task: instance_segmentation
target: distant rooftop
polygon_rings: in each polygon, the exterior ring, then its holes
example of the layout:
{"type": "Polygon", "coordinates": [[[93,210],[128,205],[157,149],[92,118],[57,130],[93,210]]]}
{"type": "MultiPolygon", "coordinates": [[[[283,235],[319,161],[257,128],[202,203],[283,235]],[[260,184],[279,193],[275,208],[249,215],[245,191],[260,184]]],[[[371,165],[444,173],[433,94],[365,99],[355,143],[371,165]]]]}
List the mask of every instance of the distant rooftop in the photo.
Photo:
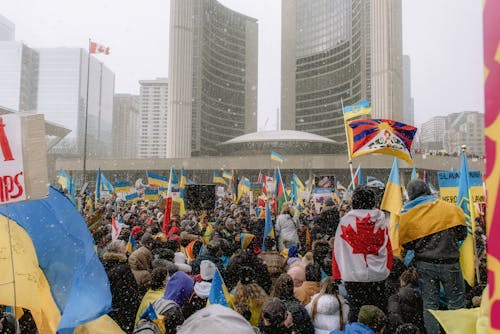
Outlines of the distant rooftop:
{"type": "Polygon", "coordinates": [[[261,131],[243,135],[232,139],[221,144],[222,145],[251,142],[276,141],[291,141],[295,142],[300,141],[311,142],[328,143],[335,144],[336,141],[314,134],[300,131],[288,130],[270,130],[266,131],[261,131]]]}

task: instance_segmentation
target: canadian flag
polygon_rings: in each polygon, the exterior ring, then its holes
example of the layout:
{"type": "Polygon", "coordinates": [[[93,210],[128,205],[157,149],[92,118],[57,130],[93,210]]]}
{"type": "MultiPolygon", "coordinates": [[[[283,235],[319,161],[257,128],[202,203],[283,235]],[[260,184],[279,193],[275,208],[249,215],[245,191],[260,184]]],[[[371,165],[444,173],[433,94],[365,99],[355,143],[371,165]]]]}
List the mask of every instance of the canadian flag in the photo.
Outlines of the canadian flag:
{"type": "Polygon", "coordinates": [[[384,213],[377,209],[372,210],[353,210],[343,216],[336,231],[332,261],[332,277],[335,279],[341,279],[348,282],[376,282],[381,281],[387,278],[392,268],[393,253],[389,237],[389,224],[385,217],[384,213]]]}
{"type": "Polygon", "coordinates": [[[110,51],[110,48],[97,43],[91,41],[89,47],[89,53],[91,54],[95,54],[97,53],[102,54],[109,55],[110,51]]]}

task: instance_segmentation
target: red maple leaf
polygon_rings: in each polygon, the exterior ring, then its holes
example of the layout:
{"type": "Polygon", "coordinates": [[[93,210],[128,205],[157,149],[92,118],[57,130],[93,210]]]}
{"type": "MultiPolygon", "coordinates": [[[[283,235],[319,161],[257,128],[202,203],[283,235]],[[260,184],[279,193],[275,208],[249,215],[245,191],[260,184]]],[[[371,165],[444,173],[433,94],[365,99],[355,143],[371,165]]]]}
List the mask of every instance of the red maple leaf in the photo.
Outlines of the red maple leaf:
{"type": "Polygon", "coordinates": [[[384,230],[380,229],[374,234],[375,225],[375,221],[372,221],[369,213],[366,217],[360,218],[356,217],[356,232],[351,225],[345,226],[341,226],[342,231],[341,236],[353,249],[353,254],[363,254],[367,266],[368,268],[367,258],[367,254],[378,255],[378,252],[382,247],[385,241],[384,230]]]}

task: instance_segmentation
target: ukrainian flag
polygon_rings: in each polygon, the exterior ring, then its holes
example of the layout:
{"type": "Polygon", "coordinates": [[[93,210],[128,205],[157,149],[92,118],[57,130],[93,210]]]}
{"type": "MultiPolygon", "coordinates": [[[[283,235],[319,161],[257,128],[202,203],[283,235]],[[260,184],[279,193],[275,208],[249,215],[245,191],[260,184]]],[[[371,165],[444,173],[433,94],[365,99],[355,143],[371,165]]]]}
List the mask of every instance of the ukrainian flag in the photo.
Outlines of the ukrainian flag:
{"type": "Polygon", "coordinates": [[[64,170],[65,169],[61,169],[59,174],[57,182],[61,185],[62,189],[64,190],[69,188],[69,180],[70,178],[64,170]]]}
{"type": "Polygon", "coordinates": [[[101,191],[108,191],[109,193],[113,193],[114,189],[114,188],[110,181],[106,178],[102,172],[101,173],[101,191]]]}
{"type": "Polygon", "coordinates": [[[130,192],[131,187],[131,183],[128,181],[125,181],[121,182],[115,182],[114,187],[115,192],[117,193],[121,193],[125,192],[126,193],[130,192]]]}
{"type": "Polygon", "coordinates": [[[83,218],[70,201],[60,192],[50,186],[48,198],[11,204],[7,207],[0,205],[0,245],[9,245],[8,230],[10,224],[10,233],[14,245],[22,245],[22,252],[15,251],[13,260],[7,247],[0,248],[0,282],[5,283],[0,285],[0,304],[14,306],[14,301],[12,278],[12,261],[14,262],[16,287],[16,301],[17,305],[30,310],[34,318],[39,333],[72,333],[76,327],[98,318],[111,311],[111,294],[107,275],[94,250],[94,241],[83,218]]]}
{"type": "Polygon", "coordinates": [[[241,249],[247,249],[250,244],[255,237],[255,235],[254,234],[246,233],[241,233],[240,236],[241,249]]]}
{"type": "Polygon", "coordinates": [[[458,195],[456,204],[464,211],[467,228],[467,236],[460,248],[460,260],[462,272],[464,278],[470,286],[474,286],[475,278],[475,259],[474,236],[475,209],[471,198],[469,177],[469,173],[466,159],[465,152],[462,152],[462,156],[458,195]]]}
{"type": "Polygon", "coordinates": [[[233,175],[232,171],[224,170],[222,176],[224,178],[231,180],[233,180],[234,175],[233,175]]]}
{"type": "Polygon", "coordinates": [[[181,175],[179,187],[183,189],[184,189],[188,182],[187,174],[183,166],[181,168],[181,175]]]}
{"type": "Polygon", "coordinates": [[[237,198],[236,202],[239,202],[240,198],[241,200],[242,195],[248,193],[250,190],[251,184],[249,179],[243,176],[238,185],[237,192],[238,190],[237,198]]]}
{"type": "Polygon", "coordinates": [[[126,249],[129,254],[133,252],[133,251],[136,247],[137,244],[135,239],[132,235],[132,232],[129,237],[129,239],[126,245],[126,249]]]}
{"type": "Polygon", "coordinates": [[[208,298],[207,305],[219,304],[229,308],[229,304],[230,296],[229,292],[218,269],[217,268],[212,279],[212,283],[208,298]]]}
{"type": "Polygon", "coordinates": [[[213,178],[212,182],[214,183],[218,183],[226,185],[226,183],[224,179],[221,175],[220,173],[215,172],[214,171],[213,178]]]}
{"type": "Polygon", "coordinates": [[[148,184],[152,186],[155,186],[161,188],[168,188],[169,181],[167,177],[160,175],[147,171],[146,174],[147,174],[148,184]]]}
{"type": "Polygon", "coordinates": [[[346,121],[352,119],[352,118],[364,115],[370,115],[372,111],[372,110],[368,101],[366,100],[362,100],[362,101],[355,105],[351,106],[347,106],[343,108],[343,112],[344,120],[346,121]]]}
{"type": "Polygon", "coordinates": [[[401,250],[399,247],[399,215],[403,206],[402,190],[400,180],[398,158],[394,158],[393,165],[389,176],[380,208],[385,211],[390,213],[390,237],[393,253],[396,257],[401,257],[401,250]]]}
{"type": "Polygon", "coordinates": [[[155,201],[159,200],[159,190],[157,189],[145,189],[144,194],[144,199],[146,200],[150,200],[155,201]]]}
{"type": "MultiPolygon", "coordinates": [[[[272,219],[271,216],[271,211],[268,203],[266,201],[266,206],[265,210],[266,210],[265,222],[264,235],[264,239],[269,236],[270,237],[275,238],[275,236],[272,219]]],[[[266,249],[264,241],[263,241],[262,248],[263,251],[266,251],[266,249]]]]}
{"type": "Polygon", "coordinates": [[[125,200],[133,203],[137,202],[140,198],[138,193],[136,192],[134,192],[125,196],[125,200]]]}
{"type": "Polygon", "coordinates": [[[279,162],[279,163],[283,163],[284,159],[284,157],[278,153],[274,151],[271,151],[271,160],[273,160],[279,162]]]}

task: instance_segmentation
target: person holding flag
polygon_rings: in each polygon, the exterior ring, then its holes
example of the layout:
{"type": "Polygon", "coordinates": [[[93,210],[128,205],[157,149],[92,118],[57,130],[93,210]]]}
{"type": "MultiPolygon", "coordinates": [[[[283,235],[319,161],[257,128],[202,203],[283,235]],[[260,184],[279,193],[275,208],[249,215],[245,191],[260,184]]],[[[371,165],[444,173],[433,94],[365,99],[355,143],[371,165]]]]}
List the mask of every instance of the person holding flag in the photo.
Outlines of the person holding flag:
{"type": "Polygon", "coordinates": [[[284,249],[286,244],[290,245],[288,246],[294,245],[298,247],[299,243],[298,233],[297,232],[299,227],[296,219],[294,219],[294,210],[287,202],[282,205],[281,215],[280,213],[276,220],[275,229],[275,233],[277,238],[279,242],[279,249],[280,251],[284,249]]]}
{"type": "Polygon", "coordinates": [[[428,310],[439,310],[440,285],[443,286],[449,309],[459,309],[465,307],[465,285],[460,266],[460,257],[459,244],[467,237],[467,230],[464,213],[458,206],[439,200],[432,196],[429,187],[423,180],[416,179],[410,181],[407,186],[407,190],[410,201],[404,205],[400,216],[399,227],[399,244],[406,250],[412,250],[414,254],[414,264],[418,273],[424,308],[424,321],[427,333],[439,333],[439,324],[428,310]]]}

